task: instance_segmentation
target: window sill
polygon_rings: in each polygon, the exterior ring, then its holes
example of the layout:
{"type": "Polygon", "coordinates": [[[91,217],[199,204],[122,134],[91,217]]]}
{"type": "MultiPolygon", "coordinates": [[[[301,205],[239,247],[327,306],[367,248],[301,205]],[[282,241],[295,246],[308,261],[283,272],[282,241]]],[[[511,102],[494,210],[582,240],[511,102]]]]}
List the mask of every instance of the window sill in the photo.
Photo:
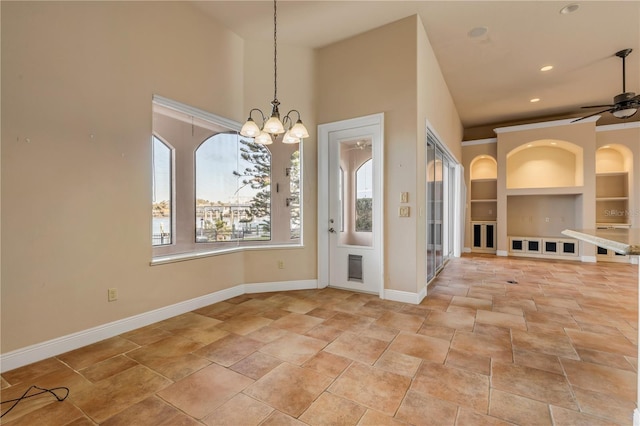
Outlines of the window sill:
{"type": "Polygon", "coordinates": [[[153,257],[150,263],[151,266],[160,265],[191,260],[216,256],[223,255],[245,251],[262,250],[271,250],[275,249],[279,250],[286,249],[300,249],[305,247],[301,244],[283,244],[281,245],[257,246],[244,246],[225,249],[209,250],[194,252],[172,254],[153,257]]]}

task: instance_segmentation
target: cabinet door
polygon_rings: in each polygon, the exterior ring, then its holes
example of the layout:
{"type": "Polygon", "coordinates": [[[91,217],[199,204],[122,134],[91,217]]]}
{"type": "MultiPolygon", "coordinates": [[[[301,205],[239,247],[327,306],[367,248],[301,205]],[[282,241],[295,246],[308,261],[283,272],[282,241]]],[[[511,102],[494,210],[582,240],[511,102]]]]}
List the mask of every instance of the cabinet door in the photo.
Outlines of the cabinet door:
{"type": "Polygon", "coordinates": [[[541,253],[541,240],[539,239],[530,239],[526,241],[526,251],[530,253],[541,253]]]}
{"type": "Polygon", "coordinates": [[[576,242],[563,242],[562,245],[562,254],[569,255],[575,255],[577,252],[577,246],[576,242]]]}
{"type": "Polygon", "coordinates": [[[486,224],[485,227],[485,247],[487,248],[494,249],[495,247],[495,238],[496,228],[494,224],[486,224]]]}
{"type": "Polygon", "coordinates": [[[558,243],[557,241],[547,240],[543,240],[543,253],[548,254],[557,254],[558,252],[558,243]]]}
{"type": "Polygon", "coordinates": [[[510,251],[515,252],[523,252],[525,248],[525,243],[524,239],[518,238],[511,238],[510,243],[510,251]]]}
{"type": "Polygon", "coordinates": [[[473,247],[476,248],[481,248],[483,247],[482,242],[482,224],[473,224],[473,247]]]}

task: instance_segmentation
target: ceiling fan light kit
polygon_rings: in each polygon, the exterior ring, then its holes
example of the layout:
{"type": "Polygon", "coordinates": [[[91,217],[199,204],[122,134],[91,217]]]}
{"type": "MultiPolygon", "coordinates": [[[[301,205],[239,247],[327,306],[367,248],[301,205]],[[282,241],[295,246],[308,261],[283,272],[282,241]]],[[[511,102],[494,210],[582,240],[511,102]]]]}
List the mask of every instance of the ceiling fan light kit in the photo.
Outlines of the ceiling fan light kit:
{"type": "Polygon", "coordinates": [[[603,113],[609,112],[615,117],[621,119],[626,119],[635,115],[640,107],[640,95],[637,95],[633,92],[626,92],[626,66],[625,59],[633,50],[629,48],[618,51],[614,55],[622,59],[622,93],[617,95],[613,99],[613,104],[605,105],[598,105],[584,106],[581,108],[589,108],[606,107],[606,109],[600,111],[577,119],[572,121],[572,123],[603,113]]]}

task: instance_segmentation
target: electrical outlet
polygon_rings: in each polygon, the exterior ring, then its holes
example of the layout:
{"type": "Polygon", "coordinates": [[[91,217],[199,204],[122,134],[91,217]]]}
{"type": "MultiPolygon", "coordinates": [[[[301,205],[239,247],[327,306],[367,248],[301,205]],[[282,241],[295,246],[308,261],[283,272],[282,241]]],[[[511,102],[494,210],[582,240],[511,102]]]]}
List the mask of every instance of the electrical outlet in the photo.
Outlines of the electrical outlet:
{"type": "Polygon", "coordinates": [[[408,203],[409,201],[409,193],[407,192],[401,192],[400,202],[403,203],[408,203]]]}
{"type": "Polygon", "coordinates": [[[409,217],[410,215],[410,207],[408,206],[402,206],[400,207],[399,208],[399,217],[409,217]]]}
{"type": "Polygon", "coordinates": [[[109,288],[108,291],[108,301],[111,302],[115,301],[118,299],[118,295],[117,288],[109,288]]]}
{"type": "Polygon", "coordinates": [[[282,260],[278,260],[277,265],[278,265],[278,269],[283,269],[285,268],[284,263],[284,261],[282,260]]]}

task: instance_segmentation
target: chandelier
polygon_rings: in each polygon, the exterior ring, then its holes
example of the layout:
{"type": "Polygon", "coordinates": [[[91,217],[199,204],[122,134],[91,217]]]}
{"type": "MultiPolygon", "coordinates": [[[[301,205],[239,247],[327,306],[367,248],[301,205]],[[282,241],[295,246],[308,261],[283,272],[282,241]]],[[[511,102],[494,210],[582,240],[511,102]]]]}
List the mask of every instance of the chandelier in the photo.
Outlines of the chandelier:
{"type": "Polygon", "coordinates": [[[277,9],[276,0],[274,1],[274,97],[271,103],[272,109],[271,116],[268,118],[259,108],[254,108],[250,110],[248,119],[242,127],[240,133],[242,136],[254,138],[255,143],[267,145],[272,143],[279,135],[284,134],[281,141],[286,144],[293,144],[298,143],[304,138],[309,137],[309,134],[301,119],[299,111],[295,110],[290,110],[281,120],[279,110],[280,103],[277,98],[277,9]],[[262,121],[262,127],[259,127],[252,117],[253,112],[258,112],[262,121]],[[294,112],[297,116],[297,120],[294,122],[291,116],[294,112]]]}

